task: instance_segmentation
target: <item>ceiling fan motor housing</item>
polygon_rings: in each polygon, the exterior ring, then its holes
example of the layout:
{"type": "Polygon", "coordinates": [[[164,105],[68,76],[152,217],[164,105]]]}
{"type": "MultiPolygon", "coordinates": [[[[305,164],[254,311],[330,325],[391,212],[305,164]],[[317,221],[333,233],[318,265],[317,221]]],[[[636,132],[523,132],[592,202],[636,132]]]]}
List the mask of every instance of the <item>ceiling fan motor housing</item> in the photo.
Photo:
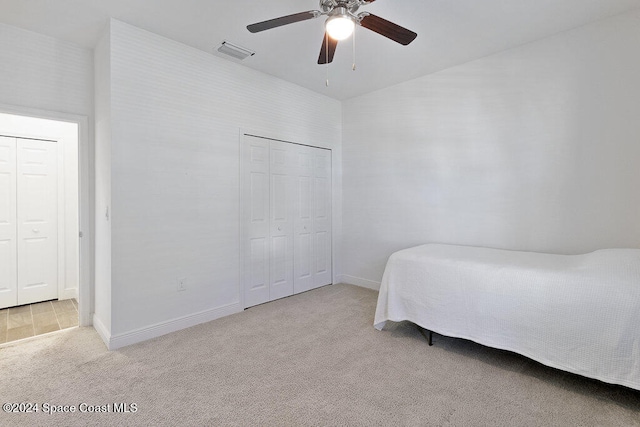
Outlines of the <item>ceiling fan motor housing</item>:
{"type": "Polygon", "coordinates": [[[360,0],[348,0],[343,1],[339,0],[320,0],[320,9],[322,10],[323,14],[332,15],[340,14],[344,16],[350,16],[355,17],[355,14],[361,5],[365,4],[367,2],[360,0]],[[339,8],[341,12],[336,12],[339,8]]]}

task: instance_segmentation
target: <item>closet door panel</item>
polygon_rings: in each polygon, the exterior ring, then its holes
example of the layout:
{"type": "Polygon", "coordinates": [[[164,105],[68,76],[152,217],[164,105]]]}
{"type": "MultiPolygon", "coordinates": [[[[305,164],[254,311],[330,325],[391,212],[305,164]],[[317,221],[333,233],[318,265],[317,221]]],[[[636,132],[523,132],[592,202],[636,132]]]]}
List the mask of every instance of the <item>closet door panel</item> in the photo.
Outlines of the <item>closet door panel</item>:
{"type": "Polygon", "coordinates": [[[313,185],[313,236],[315,256],[314,259],[314,288],[332,283],[332,264],[331,255],[332,249],[331,226],[331,151],[318,149],[314,152],[313,185]]]}
{"type": "Polygon", "coordinates": [[[16,236],[17,232],[16,203],[16,138],[0,137],[0,309],[17,305],[17,249],[16,236]]]}
{"type": "Polygon", "coordinates": [[[270,169],[271,185],[270,190],[271,194],[270,203],[270,237],[271,241],[270,264],[271,269],[270,294],[270,301],[294,294],[293,293],[293,202],[294,198],[292,189],[293,167],[293,152],[291,144],[275,141],[270,141],[270,169]]]}
{"type": "Polygon", "coordinates": [[[17,139],[17,221],[18,305],[58,298],[58,255],[57,162],[57,142],[25,139],[17,139]]]}
{"type": "Polygon", "coordinates": [[[314,149],[306,146],[296,146],[296,195],[294,222],[295,235],[294,239],[294,292],[299,293],[314,288],[313,261],[314,257],[313,230],[313,171],[314,149]]]}
{"type": "Polygon", "coordinates": [[[269,232],[269,179],[269,142],[258,138],[248,138],[242,145],[242,162],[246,169],[243,174],[243,228],[245,232],[243,236],[243,251],[242,262],[244,287],[245,306],[248,307],[269,301],[269,232]]]}

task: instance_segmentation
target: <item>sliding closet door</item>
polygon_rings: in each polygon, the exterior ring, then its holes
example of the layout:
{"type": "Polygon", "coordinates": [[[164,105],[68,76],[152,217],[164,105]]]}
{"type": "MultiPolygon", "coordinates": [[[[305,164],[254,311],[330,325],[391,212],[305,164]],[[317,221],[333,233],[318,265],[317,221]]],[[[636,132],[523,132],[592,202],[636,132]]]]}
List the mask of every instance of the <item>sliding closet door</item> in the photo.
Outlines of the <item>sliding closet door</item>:
{"type": "Polygon", "coordinates": [[[16,239],[17,228],[16,215],[16,138],[0,137],[0,308],[15,306],[17,302],[17,261],[16,250],[17,246],[16,239]]]}
{"type": "Polygon", "coordinates": [[[271,260],[270,301],[292,295],[294,290],[293,281],[293,208],[294,198],[292,188],[294,173],[294,153],[292,144],[275,141],[270,141],[270,153],[271,165],[270,172],[271,184],[270,217],[271,243],[270,262],[271,260]]]}
{"type": "Polygon", "coordinates": [[[58,298],[58,256],[57,161],[57,142],[25,139],[18,139],[17,150],[17,219],[18,305],[58,298]]]}
{"type": "Polygon", "coordinates": [[[243,274],[245,306],[248,307],[269,301],[269,288],[270,282],[269,273],[270,229],[269,224],[270,208],[270,187],[269,140],[251,137],[245,137],[241,149],[241,161],[243,166],[242,183],[243,214],[242,223],[243,230],[242,245],[242,266],[243,274]]]}
{"type": "Polygon", "coordinates": [[[331,150],[314,149],[313,174],[313,235],[314,250],[313,265],[314,287],[318,287],[332,283],[332,269],[331,196],[331,150]]]}

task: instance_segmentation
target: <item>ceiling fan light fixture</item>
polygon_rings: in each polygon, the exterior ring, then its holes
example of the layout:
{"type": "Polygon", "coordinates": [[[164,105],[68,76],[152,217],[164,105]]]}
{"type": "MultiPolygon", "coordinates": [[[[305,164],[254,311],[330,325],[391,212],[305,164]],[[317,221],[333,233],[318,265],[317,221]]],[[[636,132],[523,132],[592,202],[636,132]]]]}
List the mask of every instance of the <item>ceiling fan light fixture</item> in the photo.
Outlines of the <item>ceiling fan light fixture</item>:
{"type": "Polygon", "coordinates": [[[355,27],[355,23],[349,16],[337,14],[329,17],[326,22],[325,27],[327,33],[332,39],[340,41],[346,39],[351,36],[354,31],[355,27]]]}
{"type": "Polygon", "coordinates": [[[400,26],[392,22],[368,12],[358,12],[360,7],[369,4],[376,0],[319,0],[319,10],[311,10],[284,16],[248,25],[247,30],[252,33],[256,33],[283,26],[320,17],[326,16],[324,36],[319,57],[317,63],[321,65],[332,62],[339,42],[351,36],[353,37],[354,55],[355,59],[355,25],[360,26],[405,46],[409,44],[417,37],[417,33],[400,26]]]}

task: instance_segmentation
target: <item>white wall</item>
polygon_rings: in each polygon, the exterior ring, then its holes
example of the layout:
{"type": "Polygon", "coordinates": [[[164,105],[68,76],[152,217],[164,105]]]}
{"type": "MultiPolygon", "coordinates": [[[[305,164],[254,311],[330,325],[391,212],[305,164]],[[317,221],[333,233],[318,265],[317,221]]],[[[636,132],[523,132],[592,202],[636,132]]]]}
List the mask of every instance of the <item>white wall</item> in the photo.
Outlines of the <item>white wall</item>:
{"type": "Polygon", "coordinates": [[[332,148],[334,163],[335,212],[340,212],[341,164],[341,103],[275,78],[117,21],[112,21],[110,38],[111,104],[111,139],[112,285],[111,348],[123,345],[174,329],[239,310],[239,134],[242,130],[290,141],[332,148]],[[187,291],[177,293],[177,278],[185,278],[187,291]]]}
{"type": "Polygon", "coordinates": [[[91,51],[53,38],[0,23],[0,82],[0,103],[89,116],[93,116],[93,65],[91,51]]]}
{"type": "Polygon", "coordinates": [[[380,281],[388,255],[397,250],[428,242],[438,242],[557,253],[579,253],[607,247],[640,247],[640,166],[640,119],[640,12],[636,11],[585,26],[556,36],[344,102],[343,107],[343,228],[344,280],[375,288],[380,281]]]}

